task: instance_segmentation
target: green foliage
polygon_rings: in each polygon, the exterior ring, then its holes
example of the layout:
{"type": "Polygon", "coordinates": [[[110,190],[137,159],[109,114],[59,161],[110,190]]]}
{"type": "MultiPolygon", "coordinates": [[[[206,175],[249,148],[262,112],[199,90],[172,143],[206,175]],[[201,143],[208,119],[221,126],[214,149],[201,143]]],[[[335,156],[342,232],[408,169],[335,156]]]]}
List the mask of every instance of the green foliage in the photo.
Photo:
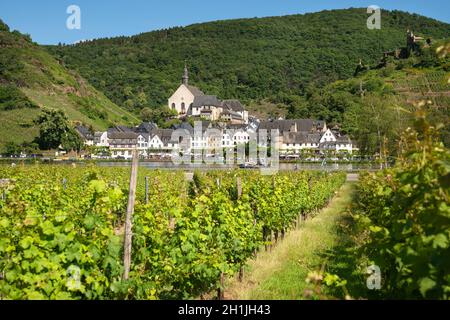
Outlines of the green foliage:
{"type": "Polygon", "coordinates": [[[61,139],[61,144],[64,149],[64,150],[71,151],[76,151],[78,152],[83,148],[84,144],[83,140],[74,128],[69,127],[64,134],[61,139]]]}
{"type": "Polygon", "coordinates": [[[350,133],[356,140],[362,154],[374,155],[387,154],[385,155],[395,154],[398,150],[397,143],[400,133],[409,122],[410,114],[400,105],[392,96],[381,97],[377,95],[367,95],[360,103],[356,103],[350,106],[344,115],[343,127],[345,131],[350,133]]]}
{"type": "Polygon", "coordinates": [[[241,19],[197,24],[181,28],[173,28],[141,34],[136,36],[94,40],[75,45],[47,47],[50,51],[67,65],[77,70],[97,88],[106,94],[112,101],[131,110],[148,106],[155,108],[167,104],[167,99],[180,83],[184,61],[187,60],[190,71],[190,81],[204,91],[222,98],[237,98],[247,102],[268,98],[276,99],[281,95],[303,95],[309,82],[317,87],[352,76],[359,59],[369,66],[378,63],[382,52],[405,45],[405,31],[413,26],[417,26],[421,33],[436,39],[448,36],[450,29],[449,25],[424,17],[403,12],[382,10],[383,26],[382,30],[368,30],[366,26],[367,14],[365,9],[349,9],[325,11],[311,14],[255,19],[241,19]],[[141,93],[145,94],[148,105],[140,102],[138,98],[141,93]]]}
{"type": "Polygon", "coordinates": [[[41,113],[35,121],[35,122],[39,127],[39,137],[36,139],[39,145],[42,150],[56,149],[61,145],[66,151],[80,151],[83,145],[81,138],[74,129],[69,125],[68,118],[61,110],[57,110],[44,108],[41,113]]]}
{"type": "Polygon", "coordinates": [[[441,59],[438,55],[437,50],[436,52],[437,46],[438,45],[434,45],[426,48],[422,48],[419,60],[415,66],[418,67],[422,68],[426,68],[439,67],[441,64],[441,59]]]}
{"type": "Polygon", "coordinates": [[[407,59],[391,60],[386,66],[373,68],[356,77],[332,83],[322,88],[317,88],[312,84],[307,87],[303,99],[297,99],[291,96],[280,96],[283,102],[289,106],[288,118],[299,118],[310,117],[326,120],[329,126],[339,125],[343,132],[350,135],[363,154],[370,155],[385,153],[392,156],[398,156],[398,142],[402,131],[413,124],[413,112],[421,100],[427,100],[429,118],[435,121],[444,121],[445,128],[441,133],[445,146],[449,145],[450,130],[448,112],[448,77],[446,69],[450,58],[437,55],[437,48],[446,44],[438,41],[433,46],[422,48],[421,52],[407,59]]]}
{"type": "Polygon", "coordinates": [[[43,109],[40,115],[34,122],[39,126],[40,130],[39,138],[37,140],[41,149],[45,150],[54,149],[58,148],[61,143],[62,139],[69,127],[68,123],[68,119],[66,115],[60,110],[48,109],[43,109]]]}
{"type": "Polygon", "coordinates": [[[0,167],[0,176],[12,179],[12,185],[4,187],[5,199],[0,201],[0,268],[5,276],[0,281],[0,296],[9,299],[155,299],[192,298],[218,287],[220,274],[234,275],[260,245],[271,241],[267,234],[290,229],[300,213],[311,213],[324,206],[346,179],[344,173],[281,173],[273,177],[263,176],[255,172],[243,171],[197,173],[195,181],[196,194],[187,195],[188,184],[182,172],[160,172],[140,170],[133,226],[132,262],[129,281],[121,281],[123,224],[127,201],[129,169],[111,168],[76,168],[46,166],[42,167],[0,167]],[[144,203],[144,178],[150,175],[149,204],[144,203]],[[236,175],[242,178],[242,195],[238,198],[236,186],[236,175]]]}
{"type": "Polygon", "coordinates": [[[10,30],[9,31],[9,26],[7,25],[0,19],[0,31],[4,31],[9,32],[10,30]]]}
{"type": "Polygon", "coordinates": [[[177,119],[172,119],[172,122],[170,119],[175,117],[177,114],[176,110],[173,110],[167,107],[162,107],[160,108],[152,109],[148,108],[144,108],[141,112],[141,117],[142,121],[147,122],[152,122],[157,124],[161,128],[170,128],[172,125],[181,122],[177,119]]]}
{"type": "Polygon", "coordinates": [[[81,177],[82,183],[71,185],[70,181],[65,191],[62,182],[65,173],[51,170],[42,170],[41,172],[35,171],[33,175],[25,176],[26,172],[16,174],[17,183],[14,190],[7,190],[8,203],[13,205],[6,205],[5,201],[1,202],[0,230],[1,235],[0,248],[2,259],[0,263],[3,277],[0,281],[0,295],[9,299],[87,299],[107,298],[110,291],[105,291],[105,287],[120,278],[121,268],[118,259],[120,248],[120,240],[114,235],[113,228],[116,213],[121,210],[124,196],[119,188],[102,188],[102,181],[81,177]],[[89,216],[82,213],[89,212],[89,216]],[[48,178],[53,176],[54,180],[48,178]]]}
{"type": "Polygon", "coordinates": [[[5,150],[3,154],[6,156],[11,156],[18,155],[21,153],[22,149],[20,145],[14,142],[7,142],[5,146],[5,150]]]}
{"type": "Polygon", "coordinates": [[[153,113],[151,109],[147,107],[145,108],[143,108],[140,113],[141,117],[141,120],[144,122],[149,122],[151,121],[153,117],[153,113]]]}
{"type": "Polygon", "coordinates": [[[5,144],[4,149],[1,153],[5,156],[18,156],[22,153],[24,153],[28,155],[36,153],[38,146],[36,143],[31,143],[25,142],[20,144],[16,142],[12,141],[10,141],[5,144]]]}
{"type": "MultiPolygon", "coordinates": [[[[0,80],[2,80],[2,83],[11,83],[11,85],[23,84],[23,82],[19,79],[18,75],[24,73],[24,65],[18,58],[16,53],[12,50],[5,50],[7,49],[1,51],[0,58],[0,80]]],[[[2,34],[0,31],[0,35],[2,34]]]]}
{"type": "Polygon", "coordinates": [[[415,299],[421,298],[442,299],[450,299],[450,280],[448,271],[450,267],[450,209],[449,205],[450,175],[450,152],[439,142],[437,128],[429,125],[421,114],[417,122],[416,130],[407,130],[402,139],[403,154],[395,168],[375,173],[362,175],[358,190],[360,194],[356,200],[358,213],[356,217],[367,234],[362,250],[370,260],[381,268],[383,282],[382,287],[383,295],[390,298],[415,299]]]}
{"type": "Polygon", "coordinates": [[[24,130],[24,119],[30,124],[29,119],[36,116],[37,110],[29,109],[38,106],[45,106],[64,111],[70,120],[82,122],[88,125],[92,125],[96,130],[105,130],[108,126],[137,124],[137,117],[114,104],[101,93],[95,89],[76,73],[67,69],[61,62],[57,60],[41,47],[33,43],[29,37],[18,32],[9,32],[7,27],[0,22],[0,149],[7,142],[11,140],[16,142],[31,141],[37,136],[37,129],[34,125],[27,128],[30,130],[24,130]]]}
{"type": "Polygon", "coordinates": [[[25,108],[36,108],[38,107],[25,96],[16,86],[12,85],[0,85],[0,110],[9,110],[25,108]]]}

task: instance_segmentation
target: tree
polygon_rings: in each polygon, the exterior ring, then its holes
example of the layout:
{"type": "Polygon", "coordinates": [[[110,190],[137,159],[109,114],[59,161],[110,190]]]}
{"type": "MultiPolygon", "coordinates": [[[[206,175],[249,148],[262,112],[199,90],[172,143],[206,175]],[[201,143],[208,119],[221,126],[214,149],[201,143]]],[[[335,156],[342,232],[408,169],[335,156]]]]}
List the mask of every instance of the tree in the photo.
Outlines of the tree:
{"type": "Polygon", "coordinates": [[[10,30],[8,25],[6,25],[0,18],[0,31],[4,31],[9,32],[10,30]]]}
{"type": "Polygon", "coordinates": [[[128,110],[132,111],[135,105],[135,102],[131,99],[127,99],[124,104],[125,104],[125,106],[128,110]]]}
{"type": "Polygon", "coordinates": [[[133,90],[130,86],[126,86],[123,91],[123,94],[125,98],[129,99],[133,97],[133,90]]]}
{"type": "Polygon", "coordinates": [[[41,113],[35,121],[35,122],[39,127],[39,137],[36,139],[39,146],[42,150],[57,149],[61,144],[65,150],[74,150],[79,151],[83,144],[80,137],[69,124],[67,117],[63,111],[54,109],[44,108],[41,113]]]}
{"type": "Polygon", "coordinates": [[[152,119],[153,113],[151,109],[147,107],[143,109],[142,109],[140,114],[141,116],[142,121],[146,122],[150,122],[152,119]]]}
{"type": "Polygon", "coordinates": [[[21,146],[24,153],[28,155],[36,153],[39,147],[37,143],[31,142],[23,142],[21,146]]]}
{"type": "Polygon", "coordinates": [[[162,128],[169,127],[176,122],[176,123],[180,122],[178,120],[170,121],[171,119],[177,115],[177,112],[167,107],[163,107],[163,108],[152,109],[148,108],[144,108],[141,112],[141,119],[145,122],[153,122],[157,124],[158,126],[162,128]]]}
{"type": "Polygon", "coordinates": [[[395,143],[398,139],[400,131],[408,122],[409,114],[404,111],[405,109],[401,107],[395,99],[390,97],[381,97],[376,95],[370,94],[363,99],[360,104],[354,104],[346,111],[343,129],[356,138],[357,143],[363,154],[372,155],[376,153],[380,154],[385,153],[390,153],[396,149],[395,143]]]}
{"type": "Polygon", "coordinates": [[[7,143],[6,142],[4,155],[9,156],[19,155],[22,151],[22,147],[18,144],[14,142],[11,141],[7,143]]]}
{"type": "Polygon", "coordinates": [[[76,130],[72,128],[68,128],[68,129],[64,134],[61,140],[61,144],[65,151],[74,151],[78,152],[82,149],[84,144],[83,141],[80,136],[76,131],[76,130]]]}
{"type": "Polygon", "coordinates": [[[136,98],[136,102],[137,106],[135,107],[140,108],[141,108],[147,105],[148,101],[147,95],[143,92],[140,92],[136,98]]]}
{"type": "MultiPolygon", "coordinates": [[[[223,98],[236,98],[246,103],[284,94],[301,96],[308,82],[316,89],[336,80],[351,77],[355,71],[355,63],[362,59],[364,68],[378,63],[383,52],[404,45],[405,32],[408,27],[415,26],[425,35],[434,39],[448,37],[448,24],[405,13],[383,11],[384,26],[381,32],[360,28],[366,10],[362,8],[353,9],[322,12],[307,15],[241,20],[213,22],[165,31],[163,36],[160,30],[135,36],[93,40],[88,46],[81,44],[74,46],[47,48],[68,65],[75,67],[89,82],[97,84],[112,101],[120,105],[125,105],[125,101],[130,100],[135,102],[134,110],[139,104],[137,95],[144,91],[148,97],[148,106],[155,108],[167,103],[168,94],[178,87],[185,59],[189,58],[190,83],[210,94],[223,98]],[[335,25],[340,25],[339,31],[335,30],[335,25]],[[277,35],[275,44],[272,35],[277,35]],[[186,57],[186,52],[193,53],[186,57]],[[345,24],[338,23],[345,20],[345,24]]],[[[325,110],[318,109],[320,113],[326,115],[325,110]]],[[[273,103],[283,103],[280,98],[273,103]]]]}

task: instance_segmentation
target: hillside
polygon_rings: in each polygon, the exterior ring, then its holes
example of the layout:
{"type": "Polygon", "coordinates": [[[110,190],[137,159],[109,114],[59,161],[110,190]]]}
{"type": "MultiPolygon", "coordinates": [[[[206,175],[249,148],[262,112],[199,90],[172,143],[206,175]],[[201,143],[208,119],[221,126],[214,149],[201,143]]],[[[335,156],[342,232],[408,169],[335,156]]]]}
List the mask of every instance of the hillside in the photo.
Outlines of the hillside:
{"type": "Polygon", "coordinates": [[[217,95],[222,98],[238,98],[247,103],[257,103],[260,99],[269,98],[276,103],[283,101],[285,95],[302,95],[310,83],[315,87],[352,76],[360,57],[368,65],[378,61],[382,52],[404,45],[406,29],[412,28],[418,33],[434,38],[442,38],[450,35],[450,25],[422,16],[396,11],[382,11],[382,30],[369,30],[366,26],[368,15],[365,9],[347,9],[292,16],[217,21],[145,33],[131,37],[120,37],[108,39],[99,39],[74,45],[64,45],[48,47],[49,51],[71,68],[76,70],[99,90],[103,92],[114,102],[136,112],[145,106],[156,107],[166,104],[168,96],[179,84],[185,59],[190,69],[191,82],[206,92],[217,95]]]}
{"type": "Polygon", "coordinates": [[[435,42],[430,46],[423,46],[408,58],[400,59],[388,58],[384,63],[365,66],[363,71],[353,77],[331,83],[321,88],[309,87],[303,96],[286,96],[283,102],[288,108],[287,118],[297,118],[310,117],[326,120],[330,126],[338,125],[343,132],[348,133],[362,150],[369,154],[373,154],[382,149],[391,154],[401,151],[400,136],[405,129],[412,126],[418,110],[425,111],[431,123],[443,125],[441,131],[441,137],[446,147],[450,146],[450,49],[450,39],[435,42]],[[445,48],[445,43],[447,48],[438,54],[438,48],[445,48]]]}
{"type": "Polygon", "coordinates": [[[10,32],[8,27],[0,19],[0,147],[10,141],[18,143],[29,142],[38,134],[38,130],[33,123],[40,111],[40,107],[49,107],[63,110],[68,116],[71,121],[83,123],[96,129],[104,129],[114,123],[127,124],[138,121],[135,116],[119,107],[112,102],[103,94],[98,91],[76,73],[62,66],[45,50],[32,42],[30,38],[16,31],[10,32]]]}

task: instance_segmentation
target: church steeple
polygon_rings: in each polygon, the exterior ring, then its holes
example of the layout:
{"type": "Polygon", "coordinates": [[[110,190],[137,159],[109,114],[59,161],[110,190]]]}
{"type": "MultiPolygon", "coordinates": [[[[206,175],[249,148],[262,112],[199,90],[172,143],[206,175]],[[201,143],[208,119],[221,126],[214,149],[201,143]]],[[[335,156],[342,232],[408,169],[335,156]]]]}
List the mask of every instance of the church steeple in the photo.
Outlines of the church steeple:
{"type": "Polygon", "coordinates": [[[185,62],[184,73],[182,77],[182,84],[187,85],[188,85],[189,77],[188,71],[186,63],[185,62]]]}

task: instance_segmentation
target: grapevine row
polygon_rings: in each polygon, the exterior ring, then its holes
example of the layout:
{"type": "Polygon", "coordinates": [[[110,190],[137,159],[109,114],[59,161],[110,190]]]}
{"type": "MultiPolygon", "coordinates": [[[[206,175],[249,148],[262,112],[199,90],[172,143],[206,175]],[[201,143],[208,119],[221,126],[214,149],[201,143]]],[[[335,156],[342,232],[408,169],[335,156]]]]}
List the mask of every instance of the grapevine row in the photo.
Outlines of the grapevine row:
{"type": "Polygon", "coordinates": [[[133,225],[132,261],[129,280],[122,281],[123,229],[128,190],[129,169],[88,167],[84,168],[73,168],[50,166],[0,167],[0,177],[10,179],[9,183],[0,187],[4,196],[0,201],[0,298],[13,299],[157,299],[192,298],[219,287],[221,277],[237,273],[262,245],[268,244],[294,226],[299,216],[312,214],[325,205],[346,179],[343,173],[315,173],[307,172],[281,173],[274,176],[263,176],[256,172],[244,171],[215,171],[195,173],[193,181],[187,181],[183,172],[151,171],[140,169],[133,225]],[[149,178],[148,205],[145,200],[145,176],[149,178]]]}

